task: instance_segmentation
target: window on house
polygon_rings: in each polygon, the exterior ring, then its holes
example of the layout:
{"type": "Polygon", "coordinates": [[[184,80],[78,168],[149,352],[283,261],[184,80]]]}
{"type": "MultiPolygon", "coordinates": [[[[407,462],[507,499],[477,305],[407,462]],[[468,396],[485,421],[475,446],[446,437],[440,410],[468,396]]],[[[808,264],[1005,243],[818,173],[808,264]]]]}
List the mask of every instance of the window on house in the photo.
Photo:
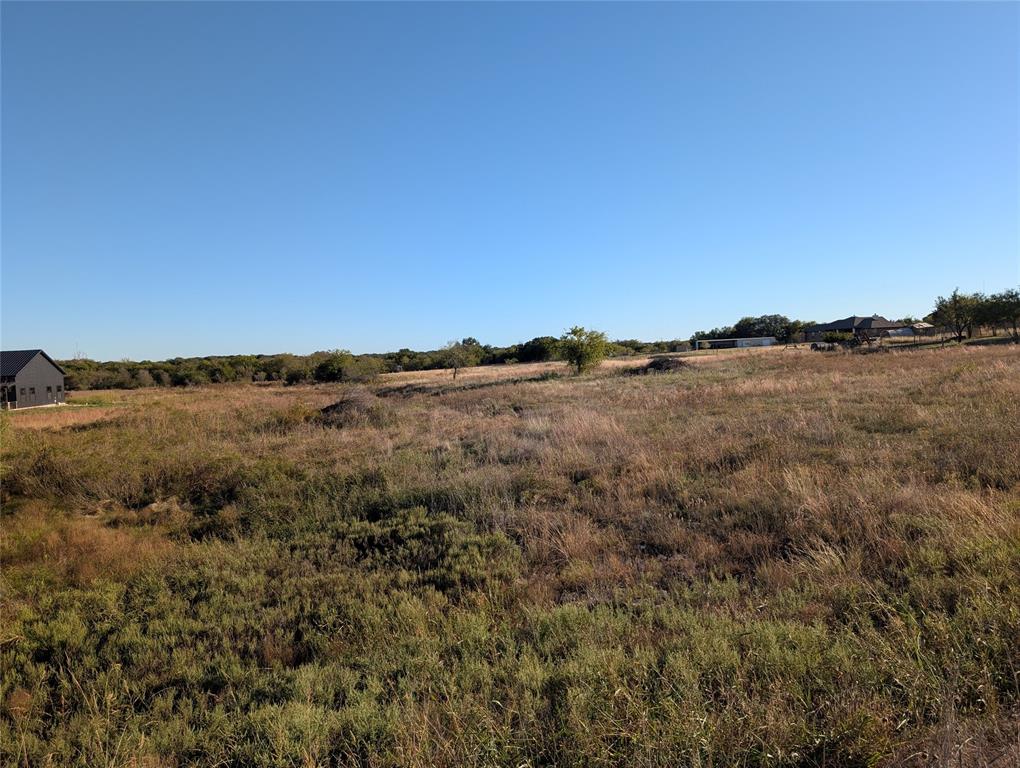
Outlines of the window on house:
{"type": "Polygon", "coordinates": [[[58,393],[63,391],[63,389],[62,385],[57,385],[56,390],[58,393]]]}
{"type": "Polygon", "coordinates": [[[33,387],[29,387],[29,393],[30,395],[34,395],[35,393],[35,388],[33,387]]]}
{"type": "Polygon", "coordinates": [[[25,387],[21,387],[20,389],[20,393],[21,395],[25,395],[26,393],[26,389],[25,387]]]}
{"type": "Polygon", "coordinates": [[[47,386],[46,388],[47,394],[52,394],[53,390],[53,387],[51,386],[47,386]]]}

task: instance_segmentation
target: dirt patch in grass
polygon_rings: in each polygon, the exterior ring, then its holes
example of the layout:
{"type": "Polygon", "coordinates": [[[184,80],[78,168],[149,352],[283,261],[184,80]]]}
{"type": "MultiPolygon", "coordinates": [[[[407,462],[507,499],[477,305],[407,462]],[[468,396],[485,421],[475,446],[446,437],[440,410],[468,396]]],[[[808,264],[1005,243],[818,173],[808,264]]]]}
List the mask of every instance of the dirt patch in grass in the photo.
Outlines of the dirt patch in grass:
{"type": "Polygon", "coordinates": [[[677,357],[655,357],[646,364],[629,370],[628,373],[635,375],[642,375],[680,372],[690,368],[691,364],[685,360],[677,357]]]}
{"type": "Polygon", "coordinates": [[[328,427],[341,428],[363,426],[381,427],[389,421],[390,415],[388,407],[376,394],[364,387],[353,387],[345,391],[339,400],[321,409],[315,419],[315,423],[328,427]]]}
{"type": "Polygon", "coordinates": [[[411,397],[417,395],[425,395],[438,396],[478,390],[518,385],[523,383],[548,381],[561,378],[561,374],[557,371],[545,371],[537,375],[528,377],[517,377],[465,382],[459,383],[452,381],[447,384],[412,383],[378,389],[378,396],[383,397],[411,397]]]}

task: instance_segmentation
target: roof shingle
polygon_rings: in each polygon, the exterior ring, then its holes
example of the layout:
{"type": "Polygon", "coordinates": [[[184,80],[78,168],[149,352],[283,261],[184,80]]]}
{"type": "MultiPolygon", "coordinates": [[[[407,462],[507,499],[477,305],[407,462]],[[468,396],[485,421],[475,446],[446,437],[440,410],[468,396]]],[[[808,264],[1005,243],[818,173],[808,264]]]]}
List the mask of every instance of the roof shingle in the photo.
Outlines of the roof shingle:
{"type": "Polygon", "coordinates": [[[0,377],[6,378],[15,376],[33,359],[40,353],[63,374],[65,372],[42,349],[31,349],[29,350],[18,350],[0,351],[0,377]]]}

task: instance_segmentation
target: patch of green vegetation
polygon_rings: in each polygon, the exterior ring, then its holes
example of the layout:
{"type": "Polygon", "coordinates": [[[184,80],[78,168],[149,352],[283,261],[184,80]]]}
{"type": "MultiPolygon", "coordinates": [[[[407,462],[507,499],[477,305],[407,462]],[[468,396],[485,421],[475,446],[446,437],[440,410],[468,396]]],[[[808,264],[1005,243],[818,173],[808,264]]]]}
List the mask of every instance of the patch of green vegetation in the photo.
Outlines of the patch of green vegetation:
{"type": "Polygon", "coordinates": [[[67,398],[67,404],[76,407],[108,407],[120,405],[126,404],[114,396],[98,395],[93,394],[89,395],[83,395],[71,393],[67,398]]]}

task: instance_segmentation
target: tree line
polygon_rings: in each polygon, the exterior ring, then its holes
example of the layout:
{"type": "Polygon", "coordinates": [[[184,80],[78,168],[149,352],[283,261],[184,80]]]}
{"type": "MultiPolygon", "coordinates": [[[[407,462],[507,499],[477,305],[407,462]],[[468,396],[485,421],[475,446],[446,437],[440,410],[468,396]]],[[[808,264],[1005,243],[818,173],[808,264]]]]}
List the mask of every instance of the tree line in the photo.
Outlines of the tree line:
{"type": "MultiPolygon", "coordinates": [[[[570,330],[561,337],[543,336],[505,347],[483,344],[473,337],[451,342],[437,350],[417,351],[405,348],[393,352],[356,355],[344,349],[327,350],[305,355],[287,354],[214,356],[170,359],[162,361],[99,361],[83,358],[59,361],[67,375],[67,389],[128,389],[156,386],[189,386],[235,382],[281,382],[289,384],[364,380],[388,372],[452,369],[455,375],[460,369],[482,365],[566,361],[577,367],[576,359],[578,342],[570,330]]],[[[644,342],[636,340],[609,341],[602,333],[597,347],[601,356],[641,355],[686,351],[691,347],[687,340],[644,342]]],[[[582,360],[581,370],[588,366],[587,360],[582,360]]]]}
{"type": "MultiPolygon", "coordinates": [[[[907,316],[894,321],[908,326],[922,320],[951,333],[959,340],[972,337],[976,329],[983,328],[990,330],[992,334],[1009,333],[1020,342],[1020,291],[1011,288],[995,294],[973,293],[962,293],[957,289],[948,297],[939,296],[932,311],[922,318],[907,316]]],[[[697,332],[691,336],[691,341],[730,338],[744,338],[774,336],[780,344],[799,341],[804,330],[817,323],[813,321],[792,320],[784,315],[771,314],[755,317],[743,317],[733,325],[697,332]]]]}
{"type": "MultiPolygon", "coordinates": [[[[305,355],[284,354],[211,356],[153,361],[99,362],[84,358],[62,361],[68,389],[123,389],[156,386],[187,386],[234,382],[283,382],[288,384],[365,380],[385,372],[452,369],[454,378],[461,369],[475,366],[564,360],[580,372],[596,365],[603,357],[688,352],[696,340],[774,336],[781,344],[799,340],[804,329],[815,323],[773,314],[754,317],[743,317],[732,325],[694,333],[690,339],[648,342],[631,339],[610,341],[603,332],[574,327],[559,337],[542,336],[503,348],[482,343],[470,336],[435,350],[417,351],[405,348],[390,353],[356,355],[342,348],[305,355]]],[[[959,340],[972,336],[977,328],[988,328],[994,333],[1009,333],[1020,342],[1020,293],[1015,288],[993,294],[952,292],[949,297],[938,296],[933,310],[923,319],[953,334],[959,340]]],[[[906,325],[918,320],[907,316],[898,320],[906,325]]]]}
{"type": "Polygon", "coordinates": [[[743,317],[733,325],[714,328],[708,331],[697,331],[691,337],[691,341],[731,338],[775,337],[779,343],[788,343],[795,340],[797,336],[805,328],[816,323],[812,321],[792,320],[785,315],[775,314],[769,314],[756,317],[743,317]]]}
{"type": "Polygon", "coordinates": [[[1012,289],[989,295],[980,292],[970,294],[962,293],[957,289],[948,297],[938,296],[933,312],[925,319],[934,324],[951,331],[956,338],[961,341],[965,338],[971,338],[977,328],[989,328],[995,336],[1000,332],[1011,334],[1014,340],[1020,341],[1020,291],[1012,289]]]}

